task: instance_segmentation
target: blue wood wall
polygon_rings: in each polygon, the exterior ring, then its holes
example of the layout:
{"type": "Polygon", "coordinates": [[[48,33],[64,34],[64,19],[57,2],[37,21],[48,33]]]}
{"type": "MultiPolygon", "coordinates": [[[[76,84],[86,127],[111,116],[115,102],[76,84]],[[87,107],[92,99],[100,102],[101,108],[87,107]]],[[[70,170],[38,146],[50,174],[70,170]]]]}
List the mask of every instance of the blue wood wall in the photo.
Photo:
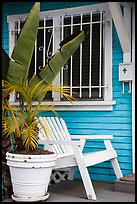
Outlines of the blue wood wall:
{"type": "MultiPolygon", "coordinates": [[[[63,117],[67,124],[70,134],[79,134],[83,135],[86,134],[113,134],[114,138],[112,143],[118,154],[118,160],[124,176],[125,175],[132,173],[132,134],[131,130],[132,126],[131,121],[131,94],[128,94],[128,85],[125,86],[125,94],[122,94],[122,84],[118,80],[118,64],[123,62],[123,58],[122,51],[116,31],[113,25],[113,99],[116,100],[116,105],[114,105],[113,111],[58,111],[60,117],[63,117]]],[[[5,2],[2,6],[2,45],[4,49],[8,52],[8,45],[9,47],[8,38],[8,34],[7,15],[10,15],[24,13],[28,13],[33,6],[34,2],[5,2]]],[[[89,169],[92,179],[101,180],[112,181],[116,179],[115,175],[110,162],[106,162],[96,165],[89,169]]],[[[69,7],[86,5],[95,3],[97,2],[53,2],[41,2],[41,11],[54,9],[69,8],[69,7]]],[[[92,146],[94,150],[101,149],[101,142],[99,142],[99,145],[96,143],[87,142],[84,151],[88,152],[92,146]]],[[[41,115],[47,116],[47,112],[43,112],[41,115]]],[[[79,177],[79,173],[77,170],[76,177],[79,177]]],[[[49,116],[53,115],[52,113],[48,113],[49,116]]]]}

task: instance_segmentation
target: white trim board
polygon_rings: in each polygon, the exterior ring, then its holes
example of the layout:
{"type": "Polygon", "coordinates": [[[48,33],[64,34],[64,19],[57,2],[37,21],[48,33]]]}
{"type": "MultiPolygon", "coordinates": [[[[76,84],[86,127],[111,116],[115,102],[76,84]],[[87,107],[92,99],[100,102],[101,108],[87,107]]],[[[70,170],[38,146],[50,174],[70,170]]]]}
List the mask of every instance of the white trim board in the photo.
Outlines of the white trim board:
{"type": "MultiPolygon", "coordinates": [[[[50,102],[46,102],[46,106],[48,104],[55,106],[56,110],[59,111],[74,111],[76,110],[81,111],[85,110],[102,111],[112,111],[113,109],[113,105],[117,104],[115,103],[117,102],[113,100],[111,101],[74,101],[71,103],[68,101],[50,102]]],[[[18,110],[19,104],[19,102],[10,102],[12,106],[13,104],[18,110]]],[[[34,106],[38,103],[33,103],[33,107],[34,106]]],[[[42,102],[42,105],[44,105],[44,102],[42,102]]]]}
{"type": "Polygon", "coordinates": [[[122,14],[122,12],[120,8],[119,2],[108,2],[108,3],[112,17],[117,31],[121,45],[122,48],[124,53],[130,53],[131,51],[131,44],[127,29],[126,28],[122,14]]]}

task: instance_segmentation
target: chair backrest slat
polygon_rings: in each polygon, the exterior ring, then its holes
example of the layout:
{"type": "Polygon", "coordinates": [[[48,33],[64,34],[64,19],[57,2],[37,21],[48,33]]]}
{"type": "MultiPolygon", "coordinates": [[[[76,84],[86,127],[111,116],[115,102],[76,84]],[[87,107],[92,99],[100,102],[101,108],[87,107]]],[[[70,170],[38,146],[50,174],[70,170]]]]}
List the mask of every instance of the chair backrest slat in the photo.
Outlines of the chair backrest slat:
{"type": "MultiPolygon", "coordinates": [[[[57,121],[56,123],[55,117],[51,117],[51,119],[55,128],[57,132],[58,137],[56,138],[59,140],[64,140],[63,134],[62,133],[59,127],[57,121]]],[[[67,145],[60,145],[60,147],[63,151],[63,153],[65,153],[69,151],[69,147],[68,149],[67,145]]]]}
{"type": "MultiPolygon", "coordinates": [[[[45,139],[49,139],[48,138],[52,140],[52,139],[55,140],[56,140],[56,139],[53,133],[50,125],[45,117],[39,117],[39,121],[42,126],[42,127],[45,131],[44,130],[45,139]],[[46,134],[47,132],[47,136],[46,134]]],[[[57,153],[58,154],[60,154],[60,152],[57,145],[52,145],[52,147],[53,151],[57,153]]]]}
{"type": "MultiPolygon", "coordinates": [[[[67,134],[66,133],[63,126],[62,125],[61,119],[60,119],[57,117],[55,117],[56,123],[57,121],[58,126],[60,129],[61,133],[61,137],[59,137],[63,139],[61,140],[71,140],[70,136],[71,135],[67,134]]],[[[73,154],[73,150],[72,147],[69,145],[65,145],[67,150],[67,152],[72,152],[73,154]]]]}
{"type": "MultiPolygon", "coordinates": [[[[59,137],[53,122],[51,118],[49,117],[46,118],[51,128],[52,131],[51,135],[53,139],[54,137],[54,140],[59,140],[59,137]]],[[[57,145],[58,151],[60,154],[64,153],[62,147],[59,145],[57,145]]],[[[50,137],[50,139],[51,139],[51,138],[50,137]]]]}
{"type": "MultiPolygon", "coordinates": [[[[38,117],[39,124],[40,130],[42,135],[44,135],[44,138],[48,140],[48,137],[51,140],[71,140],[71,138],[64,120],[62,118],[54,117],[38,117]]],[[[73,150],[72,146],[68,145],[62,145],[58,144],[56,145],[57,144],[53,145],[52,146],[53,151],[57,153],[58,154],[66,154],[66,153],[71,155],[73,154],[73,150]]]]}

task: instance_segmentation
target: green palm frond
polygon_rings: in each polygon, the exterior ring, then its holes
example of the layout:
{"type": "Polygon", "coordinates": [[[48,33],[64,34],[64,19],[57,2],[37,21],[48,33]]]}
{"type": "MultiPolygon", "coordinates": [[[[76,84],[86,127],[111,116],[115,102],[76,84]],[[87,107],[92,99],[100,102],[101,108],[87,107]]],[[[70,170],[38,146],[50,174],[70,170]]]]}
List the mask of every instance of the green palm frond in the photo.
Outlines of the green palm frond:
{"type": "MultiPolygon", "coordinates": [[[[69,101],[72,102],[75,100],[70,94],[70,88],[67,86],[59,86],[55,84],[49,85],[45,87],[40,86],[38,90],[38,87],[41,82],[35,86],[30,88],[27,82],[28,81],[24,81],[20,80],[17,84],[13,84],[9,82],[5,82],[5,85],[2,91],[3,91],[3,96],[5,96],[12,91],[18,92],[20,96],[20,98],[19,102],[24,104],[20,104],[20,109],[15,110],[14,106],[11,106],[9,102],[4,103],[4,99],[2,102],[4,104],[3,107],[3,112],[5,110],[9,112],[11,116],[12,121],[5,121],[6,124],[7,122],[7,126],[8,127],[4,126],[4,119],[3,122],[3,126],[5,129],[5,133],[9,134],[12,133],[16,133],[17,137],[21,137],[23,144],[24,148],[27,150],[31,149],[35,149],[38,143],[37,121],[36,120],[37,115],[39,112],[46,111],[46,112],[51,111],[57,116],[57,111],[56,113],[55,107],[48,102],[43,102],[42,104],[44,94],[48,92],[48,91],[52,91],[60,93],[61,95],[69,101]],[[41,97],[36,103],[34,107],[33,104],[35,97],[40,96],[41,94],[41,97]]],[[[49,131],[47,126],[46,129],[44,127],[45,137],[47,137],[50,133],[50,129],[49,131]]]]}
{"type": "Polygon", "coordinates": [[[58,92],[61,96],[62,94],[62,98],[63,97],[69,101],[71,102],[75,100],[77,100],[72,96],[70,94],[70,87],[66,85],[62,86],[58,86],[57,84],[51,84],[53,85],[46,86],[44,90],[42,90],[46,92],[51,91],[58,92]]]}
{"type": "Polygon", "coordinates": [[[25,88],[24,82],[22,82],[21,78],[20,81],[16,83],[13,84],[13,83],[6,81],[4,81],[3,95],[5,98],[6,94],[16,92],[17,93],[21,93],[19,94],[25,97],[27,92],[25,90],[26,86],[25,88]]]}
{"type": "Polygon", "coordinates": [[[19,125],[20,127],[19,123],[17,115],[16,117],[17,112],[13,106],[12,107],[8,101],[4,102],[3,100],[2,105],[2,116],[3,124],[6,123],[7,123],[7,128],[9,129],[8,132],[13,133],[15,131],[18,138],[20,136],[20,132],[19,125]],[[5,113],[9,112],[10,116],[10,117],[5,113]],[[8,120],[7,118],[8,116],[8,120]]]}
{"type": "Polygon", "coordinates": [[[14,132],[15,128],[14,123],[8,118],[10,117],[7,117],[2,114],[2,131],[4,135],[6,138],[6,139],[10,137],[10,133],[11,134],[14,132]]]}
{"type": "MultiPolygon", "coordinates": [[[[38,101],[40,101],[43,100],[43,98],[46,93],[46,92],[43,91],[44,88],[45,88],[45,85],[43,85],[43,80],[40,81],[34,87],[33,86],[31,87],[30,85],[29,87],[31,91],[32,98],[35,100],[38,98],[40,99],[38,101]],[[42,98],[40,97],[41,95],[43,96],[42,98]],[[44,92],[44,95],[42,95],[43,93],[44,92]]],[[[45,91],[47,91],[45,90],[45,91]]]]}
{"type": "Polygon", "coordinates": [[[43,104],[37,104],[33,112],[33,117],[35,118],[38,113],[41,112],[45,111],[48,112],[52,112],[57,116],[58,115],[56,111],[54,106],[46,102],[43,102],[43,104]]]}
{"type": "Polygon", "coordinates": [[[38,139],[37,126],[37,122],[35,119],[31,124],[27,124],[25,121],[24,127],[22,129],[21,136],[23,143],[24,146],[26,150],[33,149],[31,150],[35,149],[38,144],[38,139]]]}
{"type": "MultiPolygon", "coordinates": [[[[43,119],[42,121],[39,119],[37,119],[38,123],[39,130],[43,133],[42,134],[45,138],[45,139],[49,138],[49,137],[52,133],[51,134],[51,129],[49,125],[48,125],[46,120],[44,124],[43,119]]],[[[45,119],[44,118],[44,120],[45,120],[45,119]]]]}

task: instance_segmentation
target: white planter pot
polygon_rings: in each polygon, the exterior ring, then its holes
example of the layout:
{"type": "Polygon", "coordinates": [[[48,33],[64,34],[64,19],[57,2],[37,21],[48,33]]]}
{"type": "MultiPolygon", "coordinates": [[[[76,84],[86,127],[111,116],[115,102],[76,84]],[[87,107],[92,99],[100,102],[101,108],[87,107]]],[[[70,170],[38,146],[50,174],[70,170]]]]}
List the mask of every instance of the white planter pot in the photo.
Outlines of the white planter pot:
{"type": "Polygon", "coordinates": [[[11,178],[13,189],[13,193],[12,198],[13,200],[23,202],[23,201],[28,202],[38,201],[42,201],[48,198],[49,194],[47,192],[51,174],[52,169],[55,164],[56,160],[56,154],[38,155],[31,155],[15,154],[7,152],[6,154],[7,164],[9,166],[10,170],[11,178]]]}

